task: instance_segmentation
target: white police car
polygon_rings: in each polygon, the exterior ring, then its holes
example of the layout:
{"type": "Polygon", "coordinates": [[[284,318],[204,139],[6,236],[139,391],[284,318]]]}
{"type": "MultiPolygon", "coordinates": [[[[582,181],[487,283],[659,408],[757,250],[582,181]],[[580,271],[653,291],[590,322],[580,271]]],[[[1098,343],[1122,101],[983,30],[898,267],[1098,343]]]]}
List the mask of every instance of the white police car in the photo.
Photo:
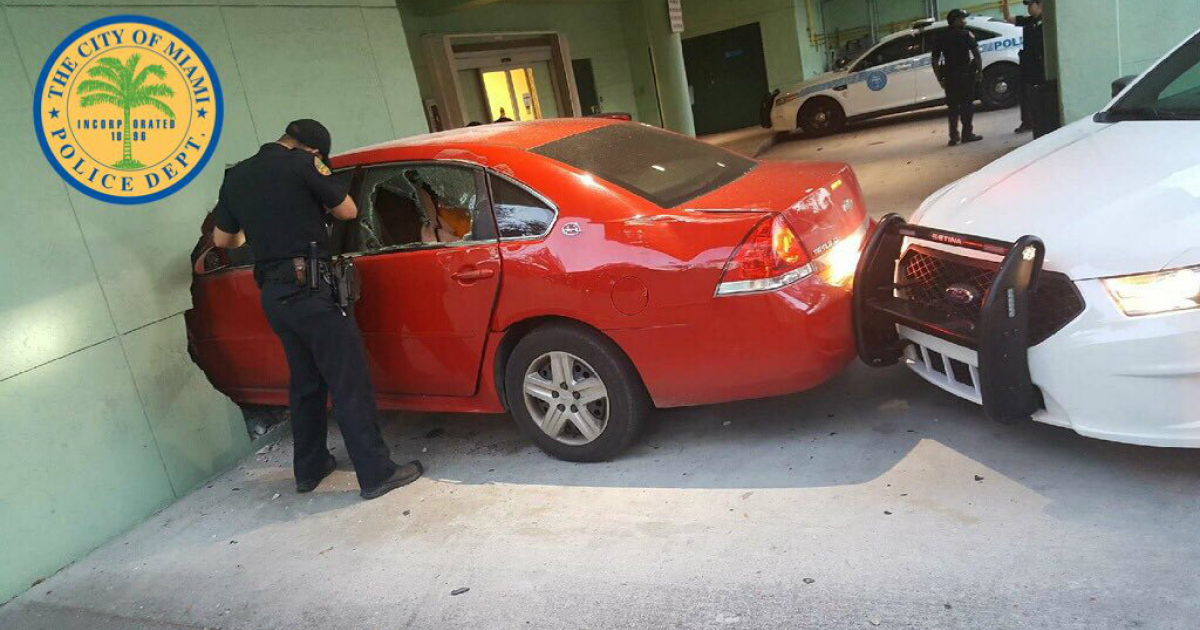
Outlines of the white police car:
{"type": "Polygon", "coordinates": [[[896,214],[884,218],[868,240],[855,280],[854,310],[860,358],[877,368],[901,362],[938,387],[982,405],[987,416],[999,421],[1018,422],[1030,419],[1069,428],[1085,436],[1143,445],[1200,448],[1200,142],[1200,35],[1199,31],[1126,88],[1106,109],[1013,151],[980,170],[942,189],[926,200],[908,224],[896,214]]]}
{"type": "MultiPolygon", "coordinates": [[[[945,95],[933,72],[931,50],[936,39],[948,26],[946,21],[929,19],[915,23],[912,29],[889,36],[841,70],[825,74],[800,84],[796,89],[776,96],[770,116],[771,128],[786,133],[800,128],[811,135],[825,135],[840,130],[847,121],[868,118],[944,104],[945,95]]],[[[983,84],[980,96],[985,106],[999,108],[1015,106],[1019,101],[1018,83],[1020,79],[1018,53],[1023,46],[1022,30],[1001,20],[972,16],[967,19],[967,27],[979,42],[984,67],[983,84]]]]}

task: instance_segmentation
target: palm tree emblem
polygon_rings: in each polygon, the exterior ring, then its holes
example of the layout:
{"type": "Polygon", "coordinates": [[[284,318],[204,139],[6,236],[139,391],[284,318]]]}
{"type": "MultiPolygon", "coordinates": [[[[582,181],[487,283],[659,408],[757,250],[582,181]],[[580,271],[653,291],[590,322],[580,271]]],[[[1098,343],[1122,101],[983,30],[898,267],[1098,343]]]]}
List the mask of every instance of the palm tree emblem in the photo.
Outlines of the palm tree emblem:
{"type": "Polygon", "coordinates": [[[166,78],[166,71],[161,65],[151,64],[137,71],[141,55],[134,53],[124,63],[113,57],[100,58],[86,73],[91,78],[80,82],[76,91],[81,96],[80,107],[87,108],[103,104],[112,105],[122,109],[124,116],[121,138],[123,143],[121,160],[112,165],[115,169],[128,170],[144,168],[144,164],[132,158],[132,140],[130,116],[132,111],[143,106],[151,106],[174,120],[175,115],[171,108],[158,97],[174,97],[174,90],[169,86],[161,83],[145,84],[150,75],[161,80],[166,78]]]}

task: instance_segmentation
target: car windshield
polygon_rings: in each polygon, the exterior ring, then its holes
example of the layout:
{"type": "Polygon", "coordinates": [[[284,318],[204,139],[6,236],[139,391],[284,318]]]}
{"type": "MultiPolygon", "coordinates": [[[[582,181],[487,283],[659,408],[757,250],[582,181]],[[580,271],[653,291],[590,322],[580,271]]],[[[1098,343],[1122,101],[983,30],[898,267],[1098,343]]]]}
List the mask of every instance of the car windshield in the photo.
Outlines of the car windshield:
{"type": "Polygon", "coordinates": [[[548,143],[533,149],[534,153],[562,162],[619,186],[664,208],[673,207],[717,189],[741,177],[754,168],[756,162],[699,141],[638,124],[619,124],[606,126],[548,143]]]}
{"type": "Polygon", "coordinates": [[[1109,109],[1103,117],[1110,122],[1126,120],[1200,120],[1200,36],[1195,36],[1129,89],[1128,93],[1109,109]]]}

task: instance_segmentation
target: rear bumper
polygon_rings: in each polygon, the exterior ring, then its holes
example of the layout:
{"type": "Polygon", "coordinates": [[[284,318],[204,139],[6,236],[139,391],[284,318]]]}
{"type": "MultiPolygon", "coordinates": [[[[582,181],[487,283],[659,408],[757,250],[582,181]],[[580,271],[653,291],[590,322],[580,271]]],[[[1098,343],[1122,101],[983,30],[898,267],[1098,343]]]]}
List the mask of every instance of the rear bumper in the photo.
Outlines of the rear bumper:
{"type": "Polygon", "coordinates": [[[626,352],[637,367],[657,407],[679,407],[778,396],[814,388],[840,373],[855,358],[849,288],[829,285],[816,275],[777,291],[715,298],[703,308],[697,308],[693,320],[675,325],[648,328],[604,331],[626,352]]]}

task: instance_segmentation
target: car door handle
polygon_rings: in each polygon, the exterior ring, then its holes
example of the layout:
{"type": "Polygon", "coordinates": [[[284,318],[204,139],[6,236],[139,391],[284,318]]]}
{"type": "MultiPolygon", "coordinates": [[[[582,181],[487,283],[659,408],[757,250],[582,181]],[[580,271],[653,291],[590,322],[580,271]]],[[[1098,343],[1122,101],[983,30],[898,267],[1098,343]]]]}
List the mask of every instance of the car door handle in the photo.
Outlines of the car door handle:
{"type": "Polygon", "coordinates": [[[464,283],[470,283],[494,277],[495,275],[495,269],[463,269],[451,275],[452,279],[464,283]]]}
{"type": "Polygon", "coordinates": [[[847,85],[840,85],[838,86],[833,88],[834,91],[845,91],[849,88],[848,87],[847,85]]]}

